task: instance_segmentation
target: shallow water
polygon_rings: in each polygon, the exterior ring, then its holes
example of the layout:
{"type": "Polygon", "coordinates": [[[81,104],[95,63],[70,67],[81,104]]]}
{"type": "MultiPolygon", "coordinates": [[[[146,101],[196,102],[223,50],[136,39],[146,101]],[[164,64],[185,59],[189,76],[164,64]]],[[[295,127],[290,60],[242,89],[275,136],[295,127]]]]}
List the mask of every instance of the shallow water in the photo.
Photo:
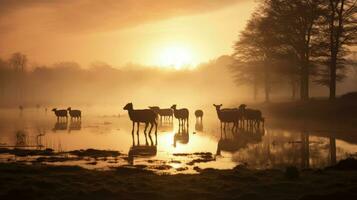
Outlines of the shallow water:
{"type": "MultiPolygon", "coordinates": [[[[227,131],[221,131],[219,122],[213,108],[206,109],[202,124],[196,123],[192,110],[188,131],[184,130],[179,132],[178,121],[174,119],[173,123],[166,122],[159,125],[156,139],[154,132],[150,137],[145,138],[143,131],[145,126],[140,126],[139,141],[135,131],[134,140],[131,133],[132,124],[125,112],[116,113],[109,109],[96,110],[89,108],[84,111],[84,116],[81,122],[58,122],[52,112],[46,112],[42,109],[26,109],[21,113],[17,109],[0,110],[0,147],[39,149],[51,148],[58,152],[83,149],[117,150],[124,154],[118,158],[112,158],[97,160],[90,159],[78,161],[54,162],[49,163],[58,165],[65,164],[80,165],[87,168],[100,169],[124,165],[147,166],[152,169],[171,173],[180,172],[194,172],[193,167],[207,168],[230,169],[241,163],[251,168],[280,168],[291,165],[303,168],[321,168],[335,163],[339,160],[357,153],[357,143],[340,137],[339,129],[331,131],[320,129],[310,130],[302,125],[290,126],[285,123],[269,123],[275,121],[268,118],[264,129],[251,131],[241,130],[234,133],[227,127],[227,131]],[[206,157],[198,152],[209,152],[206,157]]],[[[1,155],[2,161],[22,161],[30,158],[18,158],[11,155],[1,155]]],[[[342,130],[348,135],[349,131],[354,134],[353,130],[342,130]]]]}

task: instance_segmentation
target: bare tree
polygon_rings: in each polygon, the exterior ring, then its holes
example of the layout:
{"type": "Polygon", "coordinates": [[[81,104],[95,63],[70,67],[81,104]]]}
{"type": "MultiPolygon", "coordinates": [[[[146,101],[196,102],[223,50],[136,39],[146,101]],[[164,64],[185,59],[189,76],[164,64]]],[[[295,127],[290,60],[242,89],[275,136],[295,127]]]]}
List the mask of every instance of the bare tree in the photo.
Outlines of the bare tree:
{"type": "Polygon", "coordinates": [[[271,28],[274,32],[274,37],[277,37],[281,44],[286,49],[288,49],[295,54],[298,61],[298,65],[300,74],[300,98],[306,101],[309,97],[309,84],[311,72],[311,68],[314,66],[312,60],[313,53],[316,45],[313,40],[318,35],[317,24],[318,19],[321,17],[321,12],[320,7],[322,0],[265,0],[265,8],[268,15],[274,22],[271,28]]]}
{"type": "Polygon", "coordinates": [[[357,24],[357,0],[329,0],[324,2],[323,7],[323,17],[321,21],[321,36],[320,49],[321,47],[320,55],[322,58],[322,63],[328,68],[320,70],[320,78],[316,81],[320,84],[328,86],[330,90],[329,98],[332,100],[336,98],[336,83],[343,80],[346,77],[344,71],[346,63],[346,56],[350,53],[350,49],[348,47],[356,44],[357,24]]]}
{"type": "Polygon", "coordinates": [[[16,53],[12,54],[11,58],[9,60],[10,66],[14,69],[15,73],[15,81],[17,86],[16,87],[17,91],[16,98],[19,104],[24,102],[24,95],[25,89],[24,91],[25,83],[25,70],[27,63],[27,56],[19,52],[16,53]]]}
{"type": "Polygon", "coordinates": [[[237,83],[240,84],[244,83],[244,82],[253,84],[254,88],[254,95],[256,100],[256,98],[259,82],[263,83],[265,94],[265,101],[269,103],[270,99],[272,77],[271,75],[273,66],[274,48],[275,43],[274,37],[271,37],[270,20],[265,14],[262,8],[253,14],[244,31],[241,32],[239,40],[234,44],[234,53],[233,55],[236,60],[235,69],[236,70],[235,77],[237,83]]]}

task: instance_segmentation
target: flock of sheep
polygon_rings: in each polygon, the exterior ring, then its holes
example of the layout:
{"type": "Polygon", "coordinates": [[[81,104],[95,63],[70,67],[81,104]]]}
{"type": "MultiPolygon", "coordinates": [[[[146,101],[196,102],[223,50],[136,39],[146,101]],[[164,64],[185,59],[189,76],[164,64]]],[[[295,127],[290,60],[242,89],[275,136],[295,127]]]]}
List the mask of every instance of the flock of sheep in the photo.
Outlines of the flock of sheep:
{"type": "Polygon", "coordinates": [[[75,119],[76,120],[81,120],[81,111],[79,110],[72,110],[71,107],[66,108],[68,109],[62,109],[58,110],[57,108],[53,108],[52,110],[56,116],[57,117],[57,121],[59,121],[61,119],[66,119],[66,122],[68,119],[68,112],[71,118],[71,120],[75,119]]]}
{"type": "MultiPolygon", "coordinates": [[[[128,103],[123,109],[128,111],[129,117],[133,125],[132,130],[132,134],[134,133],[135,125],[137,123],[137,134],[139,134],[139,126],[141,122],[145,124],[144,134],[147,135],[147,129],[150,123],[149,135],[155,126],[155,136],[157,133],[157,120],[159,116],[161,122],[162,119],[172,121],[174,116],[179,122],[179,126],[188,126],[189,114],[189,110],[185,108],[178,109],[176,105],[172,105],[171,108],[167,108],[163,109],[157,106],[149,107],[149,109],[144,109],[138,110],[134,108],[132,103],[128,103]]],[[[244,103],[237,108],[221,108],[222,104],[218,105],[214,104],[213,105],[216,109],[217,115],[223,129],[225,130],[227,124],[233,124],[232,130],[245,127],[250,128],[261,128],[261,123],[264,128],[264,119],[260,110],[250,109],[244,103]]],[[[72,110],[70,106],[69,108],[59,110],[55,108],[52,110],[56,116],[58,121],[64,118],[68,121],[68,112],[72,121],[72,119],[79,120],[81,119],[81,110],[72,110]]],[[[202,122],[203,114],[203,110],[196,110],[195,112],[196,120],[202,122]]]]}
{"type": "MultiPolygon", "coordinates": [[[[171,108],[160,109],[160,108],[156,106],[148,108],[150,109],[135,110],[132,103],[128,103],[123,109],[128,111],[129,117],[133,125],[132,130],[132,134],[134,133],[135,125],[137,123],[137,134],[139,134],[139,124],[144,122],[145,126],[144,132],[145,136],[149,123],[150,126],[149,135],[155,125],[155,136],[157,133],[157,118],[160,117],[161,122],[162,118],[172,120],[174,116],[179,122],[179,127],[186,125],[188,126],[189,114],[189,110],[186,108],[177,109],[176,105],[171,106],[171,108]]],[[[222,104],[218,105],[213,104],[216,109],[218,117],[221,123],[221,130],[223,125],[223,129],[225,129],[227,124],[233,123],[233,130],[241,127],[256,128],[260,128],[262,122],[264,128],[264,119],[260,110],[250,109],[244,104],[240,105],[239,108],[226,108],[222,109],[222,104]]],[[[203,112],[202,110],[196,110],[195,113],[196,119],[202,122],[203,112]]]]}
{"type": "Polygon", "coordinates": [[[222,125],[223,123],[223,128],[225,131],[227,123],[228,124],[233,123],[233,125],[232,130],[240,128],[238,127],[245,128],[243,127],[252,128],[260,128],[262,122],[262,126],[264,127],[264,121],[265,121],[260,110],[251,109],[249,108],[245,108],[248,107],[244,104],[242,104],[237,108],[226,108],[222,109],[222,104],[218,105],[214,104],[213,105],[216,109],[218,117],[221,123],[221,128],[222,130],[222,125]]]}

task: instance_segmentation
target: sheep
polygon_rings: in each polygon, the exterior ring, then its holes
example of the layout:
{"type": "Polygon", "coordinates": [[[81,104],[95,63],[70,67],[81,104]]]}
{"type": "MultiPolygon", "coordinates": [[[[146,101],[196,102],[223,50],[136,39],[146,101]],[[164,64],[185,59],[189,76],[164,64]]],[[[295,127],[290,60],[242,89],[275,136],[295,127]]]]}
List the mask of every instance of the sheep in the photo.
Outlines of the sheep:
{"type": "Polygon", "coordinates": [[[240,116],[242,116],[241,112],[237,109],[236,108],[230,109],[221,109],[222,105],[223,104],[218,105],[214,104],[213,105],[216,109],[218,117],[221,123],[221,130],[222,128],[222,122],[224,131],[226,128],[226,124],[233,123],[232,131],[236,127],[238,128],[239,121],[242,117],[240,116]]]}
{"type": "Polygon", "coordinates": [[[68,107],[67,109],[71,118],[72,121],[74,117],[75,120],[81,120],[81,111],[79,110],[72,110],[71,107],[68,107]]]}
{"type": "Polygon", "coordinates": [[[151,106],[153,107],[148,107],[152,110],[157,114],[160,116],[160,122],[162,122],[162,118],[163,116],[165,121],[168,117],[168,120],[172,119],[173,115],[173,110],[170,108],[160,109],[160,107],[156,106],[151,106]]]}
{"type": "Polygon", "coordinates": [[[202,110],[196,110],[195,112],[196,120],[200,119],[201,123],[202,122],[203,112],[202,110]]]}
{"type": "Polygon", "coordinates": [[[52,110],[55,114],[57,118],[57,122],[58,121],[62,118],[66,118],[66,122],[68,119],[67,110],[61,109],[63,110],[57,110],[57,108],[53,108],[52,110]]]}
{"type": "Polygon", "coordinates": [[[163,108],[165,109],[160,109],[160,116],[163,116],[165,120],[165,118],[168,118],[168,120],[172,120],[173,116],[173,110],[170,108],[163,108]]]}
{"type": "Polygon", "coordinates": [[[177,118],[179,121],[179,126],[184,125],[186,123],[188,127],[189,111],[187,108],[178,109],[176,108],[176,104],[175,104],[170,107],[173,109],[175,118],[177,118]]]}
{"type": "Polygon", "coordinates": [[[135,110],[134,111],[133,105],[132,103],[128,103],[123,109],[128,111],[129,117],[133,124],[132,129],[132,136],[134,139],[134,128],[136,122],[137,124],[137,135],[139,140],[139,127],[140,123],[145,123],[145,126],[144,133],[146,137],[146,131],[149,123],[151,126],[150,125],[149,135],[151,139],[151,132],[154,125],[155,127],[155,135],[157,140],[157,124],[156,120],[158,115],[152,110],[151,109],[135,110]]]}
{"type": "Polygon", "coordinates": [[[262,122],[264,128],[264,121],[265,121],[263,117],[262,116],[262,112],[259,110],[252,109],[248,108],[245,107],[248,107],[244,104],[242,104],[241,106],[240,104],[239,110],[242,110],[244,117],[245,121],[246,119],[247,126],[252,127],[260,127],[260,123],[262,122]]]}

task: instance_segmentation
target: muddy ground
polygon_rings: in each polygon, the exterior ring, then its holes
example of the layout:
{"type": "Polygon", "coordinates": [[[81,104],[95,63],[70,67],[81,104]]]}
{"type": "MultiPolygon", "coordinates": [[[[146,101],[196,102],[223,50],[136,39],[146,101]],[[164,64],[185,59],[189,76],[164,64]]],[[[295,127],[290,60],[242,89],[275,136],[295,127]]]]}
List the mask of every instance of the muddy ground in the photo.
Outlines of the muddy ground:
{"type": "Polygon", "coordinates": [[[315,199],[357,199],[357,161],[353,159],[347,159],[330,168],[315,170],[304,170],[300,171],[293,167],[283,170],[250,170],[240,166],[230,170],[223,170],[205,169],[198,174],[158,175],[153,172],[135,168],[121,167],[107,171],[89,170],[78,167],[60,166],[50,166],[41,164],[29,165],[14,163],[0,163],[0,199],[87,199],[207,199],[315,199]]]}

